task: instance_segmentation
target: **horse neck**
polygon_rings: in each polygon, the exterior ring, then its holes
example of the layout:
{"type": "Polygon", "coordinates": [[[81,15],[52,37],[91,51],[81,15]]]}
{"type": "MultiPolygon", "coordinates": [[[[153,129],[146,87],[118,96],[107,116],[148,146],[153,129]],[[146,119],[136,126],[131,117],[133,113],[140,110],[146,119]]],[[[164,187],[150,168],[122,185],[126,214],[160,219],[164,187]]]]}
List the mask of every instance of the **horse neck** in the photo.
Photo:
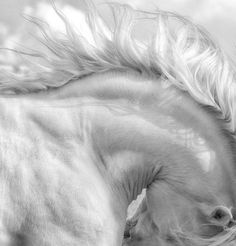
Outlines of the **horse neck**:
{"type": "MultiPolygon", "coordinates": [[[[191,212],[195,205],[197,208],[206,207],[209,213],[218,205],[233,205],[230,197],[234,197],[233,191],[229,191],[226,187],[231,187],[232,175],[232,161],[227,150],[227,142],[217,126],[216,121],[203,111],[193,100],[174,88],[162,86],[162,81],[153,81],[146,79],[141,80],[134,75],[120,74],[105,74],[78,81],[60,90],[58,94],[53,94],[49,97],[69,98],[68,97],[83,99],[85,97],[90,98],[83,104],[87,107],[85,111],[89,114],[90,124],[90,141],[98,168],[111,185],[112,195],[111,210],[117,215],[117,238],[121,238],[128,205],[136,198],[143,188],[147,188],[147,200],[154,218],[158,218],[162,214],[161,207],[166,211],[165,204],[159,204],[164,191],[166,199],[172,198],[167,194],[178,194],[179,197],[187,199],[191,212]],[[189,129],[206,141],[206,150],[212,149],[216,156],[218,169],[210,175],[206,175],[195,152],[178,140],[183,129],[189,131],[189,129]],[[216,178],[227,184],[222,190],[218,184],[212,180],[216,178]],[[225,191],[224,196],[219,196],[225,191]],[[223,163],[225,168],[221,169],[223,163]]],[[[155,221],[157,225],[159,221],[155,221]]]]}
{"type": "MultiPolygon", "coordinates": [[[[223,180],[223,175],[228,176],[229,184],[232,179],[232,164],[231,153],[228,153],[227,142],[220,132],[220,130],[215,120],[199,106],[196,104],[192,98],[187,96],[176,88],[168,86],[168,81],[154,80],[143,77],[135,73],[108,72],[87,77],[79,81],[74,82],[58,90],[57,93],[49,93],[49,97],[54,98],[82,98],[86,97],[91,98],[90,102],[94,105],[99,104],[100,109],[103,107],[103,116],[101,116],[101,110],[94,111],[92,118],[94,118],[93,122],[96,122],[93,127],[95,129],[93,135],[97,140],[92,142],[99,142],[100,150],[106,152],[104,159],[109,158],[107,162],[112,164],[108,167],[120,178],[124,179],[127,173],[135,181],[134,174],[138,176],[140,172],[146,175],[142,182],[138,182],[134,191],[130,191],[131,194],[128,200],[135,198],[138,193],[155,179],[161,162],[167,162],[166,156],[176,156],[176,148],[183,148],[178,145],[185,145],[179,140],[182,135],[182,130],[191,131],[198,137],[200,136],[205,142],[205,146],[206,150],[212,150],[216,155],[217,165],[217,173],[213,174],[211,179],[217,177],[223,180]],[[132,170],[132,176],[126,169],[132,170]],[[157,164],[153,166],[154,159],[157,164]],[[123,170],[122,175],[119,170],[123,170]]],[[[182,151],[193,152],[188,155],[197,154],[190,148],[185,147],[182,151]]],[[[197,162],[196,166],[199,166],[199,161],[194,160],[197,162]]]]}
{"type": "Polygon", "coordinates": [[[94,123],[92,133],[93,143],[97,144],[93,147],[96,153],[100,153],[99,156],[102,156],[102,161],[115,185],[127,200],[127,205],[136,198],[143,188],[151,188],[154,183],[167,182],[178,192],[189,199],[200,203],[205,202],[214,206],[218,205],[217,199],[208,185],[208,179],[199,165],[198,161],[189,150],[174,141],[171,135],[162,129],[139,116],[134,114],[129,114],[121,109],[119,111],[115,108],[103,108],[104,112],[99,111],[99,116],[95,115],[93,121],[94,123]]]}
{"type": "Polygon", "coordinates": [[[200,140],[195,142],[200,145],[199,151],[195,148],[197,146],[189,147],[199,159],[200,156],[202,166],[208,178],[208,180],[215,188],[214,192],[218,192],[219,199],[228,206],[236,206],[236,193],[234,188],[236,184],[235,181],[235,172],[234,165],[235,161],[232,149],[235,144],[234,139],[229,137],[229,133],[225,134],[224,126],[222,125],[222,121],[217,119],[214,113],[201,107],[188,96],[184,96],[176,96],[174,104],[172,101],[168,106],[168,112],[169,116],[174,118],[183,128],[192,130],[189,132],[196,136],[191,139],[194,141],[198,139],[200,140]]]}

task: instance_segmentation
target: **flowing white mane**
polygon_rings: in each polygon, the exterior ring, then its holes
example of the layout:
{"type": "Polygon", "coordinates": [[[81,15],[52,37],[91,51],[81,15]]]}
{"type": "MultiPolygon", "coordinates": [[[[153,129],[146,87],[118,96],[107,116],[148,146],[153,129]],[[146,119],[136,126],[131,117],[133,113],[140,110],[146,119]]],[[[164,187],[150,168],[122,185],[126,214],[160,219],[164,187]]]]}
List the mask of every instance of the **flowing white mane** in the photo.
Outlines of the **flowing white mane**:
{"type": "Polygon", "coordinates": [[[50,87],[59,87],[73,80],[92,73],[102,72],[114,69],[124,70],[131,69],[136,70],[155,79],[161,76],[182,90],[187,91],[200,105],[211,106],[227,124],[227,128],[232,133],[236,132],[236,94],[235,71],[229,60],[219,47],[212,40],[206,32],[201,28],[182,17],[175,14],[158,10],[152,13],[135,10],[128,6],[116,4],[108,4],[113,14],[114,26],[110,26],[103,20],[92,3],[86,1],[88,11],[84,11],[88,27],[91,34],[89,39],[79,32],[80,28],[80,23],[76,26],[72,26],[63,14],[55,8],[56,12],[64,22],[66,29],[66,35],[57,35],[45,22],[31,16],[29,20],[37,25],[44,36],[40,41],[47,47],[50,52],[29,52],[31,56],[40,57],[43,63],[31,65],[27,76],[22,76],[1,72],[0,79],[0,93],[25,93],[40,90],[45,90],[50,87]],[[139,29],[145,20],[155,27],[155,31],[149,41],[144,41],[134,35],[134,28],[139,29]]]}

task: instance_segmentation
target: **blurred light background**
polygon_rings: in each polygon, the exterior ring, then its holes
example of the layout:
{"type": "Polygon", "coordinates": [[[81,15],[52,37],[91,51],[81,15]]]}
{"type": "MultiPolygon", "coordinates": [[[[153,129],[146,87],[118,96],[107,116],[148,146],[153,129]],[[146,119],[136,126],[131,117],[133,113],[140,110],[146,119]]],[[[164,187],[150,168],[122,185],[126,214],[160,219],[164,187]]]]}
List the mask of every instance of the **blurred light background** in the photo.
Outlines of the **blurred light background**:
{"type": "MultiPolygon", "coordinates": [[[[196,23],[205,27],[231,57],[236,60],[236,53],[235,49],[236,37],[236,0],[157,0],[113,0],[113,2],[117,2],[129,4],[135,8],[146,10],[153,10],[157,7],[164,10],[173,11],[190,18],[196,23]]],[[[52,13],[52,9],[49,0],[0,0],[0,45],[5,44],[8,39],[12,41],[17,40],[17,35],[22,35],[24,28],[24,20],[21,14],[25,12],[29,14],[43,16],[56,27],[57,23],[55,17],[52,13]]],[[[77,13],[71,8],[67,6],[76,6],[82,3],[80,0],[53,0],[58,4],[66,6],[68,11],[72,13],[72,15],[77,13]]],[[[95,3],[99,4],[105,2],[104,0],[94,0],[95,3]]],[[[108,13],[104,9],[104,16],[108,13]]]]}

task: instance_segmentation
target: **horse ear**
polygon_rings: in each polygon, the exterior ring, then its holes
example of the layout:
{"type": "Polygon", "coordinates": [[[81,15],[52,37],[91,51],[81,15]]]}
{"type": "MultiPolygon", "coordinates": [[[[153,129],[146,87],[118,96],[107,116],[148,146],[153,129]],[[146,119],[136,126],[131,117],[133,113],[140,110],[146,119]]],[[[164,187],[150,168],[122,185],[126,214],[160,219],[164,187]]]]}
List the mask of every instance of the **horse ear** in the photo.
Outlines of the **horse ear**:
{"type": "Polygon", "coordinates": [[[233,218],[231,211],[229,208],[222,206],[217,206],[210,215],[210,222],[215,225],[220,226],[224,226],[222,227],[228,226],[228,225],[233,218]]]}

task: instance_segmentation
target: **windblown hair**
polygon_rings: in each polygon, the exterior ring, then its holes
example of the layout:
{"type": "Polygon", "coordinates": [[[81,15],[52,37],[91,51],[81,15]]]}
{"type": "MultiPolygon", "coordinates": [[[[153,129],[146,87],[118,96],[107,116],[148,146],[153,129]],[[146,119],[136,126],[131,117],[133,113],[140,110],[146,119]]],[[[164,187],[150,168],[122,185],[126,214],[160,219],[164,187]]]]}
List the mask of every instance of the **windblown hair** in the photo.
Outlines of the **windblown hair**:
{"type": "Polygon", "coordinates": [[[235,244],[236,236],[236,228],[230,228],[232,229],[228,229],[224,232],[217,235],[213,237],[208,238],[204,237],[200,237],[187,232],[184,232],[180,230],[175,231],[171,231],[171,240],[177,244],[175,245],[184,246],[190,246],[188,245],[195,246],[232,246],[235,244]]]}
{"type": "MultiPolygon", "coordinates": [[[[48,50],[48,52],[31,50],[28,52],[16,51],[29,57],[32,61],[29,67],[29,72],[22,76],[4,71],[0,73],[0,94],[19,93],[27,93],[45,90],[62,86],[71,81],[93,73],[98,73],[113,70],[134,70],[145,76],[149,76],[154,80],[161,77],[169,83],[188,93],[197,102],[204,106],[210,106],[226,122],[226,127],[233,135],[236,131],[236,97],[235,70],[230,61],[216,43],[214,43],[206,31],[182,17],[176,14],[162,11],[148,12],[135,10],[126,5],[114,4],[109,4],[114,22],[114,26],[108,26],[92,3],[86,0],[87,8],[84,12],[90,34],[90,38],[79,33],[80,26],[73,27],[65,16],[54,6],[55,10],[66,26],[66,34],[60,35],[51,29],[49,25],[43,21],[34,17],[28,17],[40,30],[43,35],[39,40],[48,50]],[[155,26],[155,31],[149,40],[143,40],[134,35],[134,29],[146,21],[155,26]],[[43,62],[33,62],[34,56],[43,62]]],[[[236,228],[232,227],[220,235],[211,239],[197,238],[192,238],[184,234],[176,233],[176,237],[181,241],[186,241],[188,245],[207,245],[211,246],[228,245],[231,240],[235,239],[236,228]]]]}
{"type": "Polygon", "coordinates": [[[54,6],[55,10],[66,26],[66,35],[57,35],[47,23],[34,17],[28,17],[41,31],[44,36],[39,41],[45,45],[50,52],[30,52],[31,56],[40,57],[44,63],[30,67],[31,72],[26,76],[17,76],[12,74],[0,73],[0,93],[29,92],[40,90],[45,90],[50,87],[59,87],[73,80],[92,73],[102,72],[114,69],[124,70],[131,69],[155,78],[161,76],[180,89],[190,94],[199,104],[212,107],[227,124],[227,128],[234,134],[236,130],[236,94],[235,71],[228,58],[216,43],[214,43],[206,31],[182,17],[176,14],[158,10],[153,13],[135,10],[129,6],[112,3],[108,4],[113,14],[114,26],[109,28],[94,6],[90,1],[86,1],[87,8],[84,12],[90,34],[89,38],[77,31],[81,26],[72,26],[63,14],[54,6]],[[148,21],[155,26],[155,31],[149,41],[144,42],[132,34],[135,26],[139,27],[144,21],[148,21]],[[174,28],[172,22],[175,22],[174,28]]]}

